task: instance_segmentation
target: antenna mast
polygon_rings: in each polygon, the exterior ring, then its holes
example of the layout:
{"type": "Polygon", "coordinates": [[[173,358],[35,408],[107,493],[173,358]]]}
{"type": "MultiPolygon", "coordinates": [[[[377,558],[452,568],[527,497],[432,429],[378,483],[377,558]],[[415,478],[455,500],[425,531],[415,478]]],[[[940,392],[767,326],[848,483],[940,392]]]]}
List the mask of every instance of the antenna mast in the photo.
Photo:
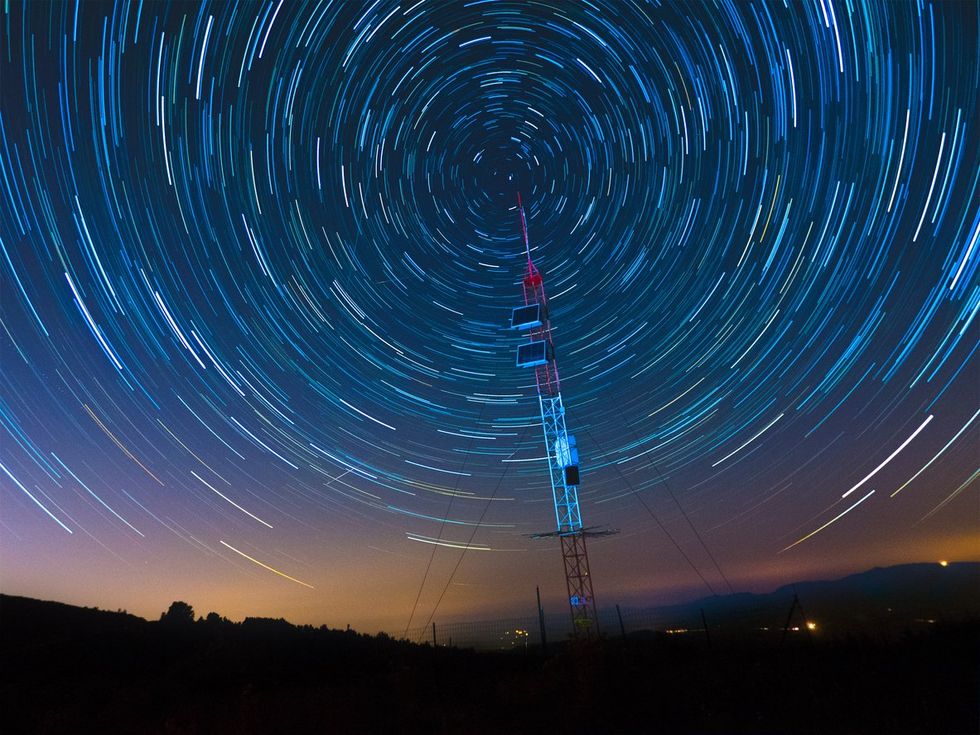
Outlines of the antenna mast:
{"type": "Polygon", "coordinates": [[[513,308],[511,328],[528,332],[529,341],[518,348],[517,367],[534,367],[556,518],[557,531],[537,535],[537,537],[556,536],[560,539],[574,635],[579,638],[592,638],[598,635],[595,599],[592,586],[586,543],[587,530],[583,527],[578,497],[578,486],[580,482],[579,461],[575,437],[568,435],[552,338],[547,300],[542,277],[531,259],[524,210],[518,193],[518,209],[527,258],[527,267],[523,282],[524,306],[513,308]]]}

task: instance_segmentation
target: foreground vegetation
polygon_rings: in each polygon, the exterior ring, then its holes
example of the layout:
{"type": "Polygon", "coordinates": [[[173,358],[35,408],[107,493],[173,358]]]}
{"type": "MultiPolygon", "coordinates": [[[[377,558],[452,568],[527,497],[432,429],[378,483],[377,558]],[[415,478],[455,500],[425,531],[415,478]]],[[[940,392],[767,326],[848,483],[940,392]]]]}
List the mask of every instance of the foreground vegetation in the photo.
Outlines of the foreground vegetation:
{"type": "Polygon", "coordinates": [[[782,645],[728,639],[709,647],[704,641],[652,634],[574,647],[552,647],[549,657],[535,650],[494,654],[417,645],[380,637],[254,618],[235,625],[215,615],[195,622],[190,608],[172,607],[161,621],[0,595],[0,652],[3,674],[0,689],[0,731],[7,733],[357,733],[380,732],[489,733],[576,732],[977,733],[980,621],[937,624],[929,630],[886,640],[865,636],[826,640],[797,637],[782,645]]]}

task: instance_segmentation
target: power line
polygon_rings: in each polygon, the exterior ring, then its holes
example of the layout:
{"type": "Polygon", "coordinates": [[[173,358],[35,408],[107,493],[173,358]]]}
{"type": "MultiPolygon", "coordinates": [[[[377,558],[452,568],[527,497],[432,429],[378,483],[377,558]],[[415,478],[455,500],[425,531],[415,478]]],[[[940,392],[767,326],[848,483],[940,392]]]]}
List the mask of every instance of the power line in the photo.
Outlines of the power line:
{"type": "MultiPolygon", "coordinates": [[[[703,538],[674,494],[664,475],[652,459],[647,458],[648,465],[654,469],[671,498],[675,503],[703,549],[708,556],[721,577],[724,581],[730,593],[734,594],[734,590],[729,580],[721,568],[712,552],[711,552],[703,538]]],[[[623,418],[624,423],[630,431],[637,442],[641,441],[639,436],[630,422],[623,418]]]]}
{"type": "MultiPolygon", "coordinates": [[[[439,544],[433,544],[431,553],[407,624],[402,637],[406,637],[416,611],[439,544]]],[[[443,531],[445,527],[454,502],[462,475],[457,475],[456,479],[446,512],[440,526],[437,541],[441,541],[443,531]]],[[[463,460],[460,471],[464,471],[476,437],[471,435],[463,460]]],[[[476,423],[479,425],[482,418],[486,403],[482,401],[476,423]]]]}
{"type": "MultiPolygon", "coordinates": [[[[704,583],[713,596],[717,596],[717,593],[707,579],[701,572],[697,566],[684,551],[650,507],[646,503],[638,492],[624,475],[617,465],[612,465],[629,490],[633,493],[643,507],[667,537],[676,549],[704,583]]],[[[593,442],[601,451],[601,447],[587,427],[583,426],[585,431],[593,442]]]]}
{"type": "MultiPolygon", "coordinates": [[[[664,475],[654,461],[648,457],[647,463],[657,474],[662,484],[682,515],[704,551],[725,583],[730,593],[734,594],[734,589],[727,576],[721,568],[716,558],[709,548],[698,530],[673,492],[664,475]]],[[[641,440],[632,424],[623,416],[623,422],[638,444],[641,440]]],[[[620,471],[620,476],[625,479],[620,471]]],[[[614,465],[618,471],[618,465],[614,465]]]]}
{"type": "MultiPolygon", "coordinates": [[[[422,627],[423,631],[427,627],[434,617],[437,610],[442,600],[453,580],[469,547],[471,545],[476,533],[479,529],[485,516],[502,484],[508,468],[505,467],[498,480],[497,484],[487,502],[465,546],[462,550],[458,559],[449,577],[426,622],[422,627]]],[[[528,425],[524,429],[517,443],[518,448],[507,457],[508,460],[516,454],[527,433],[528,425]]]]}

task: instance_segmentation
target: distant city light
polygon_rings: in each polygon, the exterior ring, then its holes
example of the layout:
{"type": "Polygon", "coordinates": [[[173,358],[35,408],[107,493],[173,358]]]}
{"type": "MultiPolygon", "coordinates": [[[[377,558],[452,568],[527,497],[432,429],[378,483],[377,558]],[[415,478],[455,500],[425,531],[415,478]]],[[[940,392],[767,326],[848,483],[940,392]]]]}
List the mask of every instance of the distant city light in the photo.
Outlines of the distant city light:
{"type": "Polygon", "coordinates": [[[817,625],[816,623],[812,621],[807,621],[806,626],[809,631],[813,631],[817,629],[817,625]]]}

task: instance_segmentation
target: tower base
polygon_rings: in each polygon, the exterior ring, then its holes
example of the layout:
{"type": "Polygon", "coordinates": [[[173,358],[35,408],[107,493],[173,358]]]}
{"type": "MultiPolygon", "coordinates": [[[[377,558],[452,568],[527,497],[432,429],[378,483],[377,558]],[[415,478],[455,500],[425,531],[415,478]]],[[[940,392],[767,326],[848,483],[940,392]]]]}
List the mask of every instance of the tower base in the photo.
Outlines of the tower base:
{"type": "Polygon", "coordinates": [[[581,639],[590,639],[597,638],[599,634],[597,616],[586,545],[586,533],[581,529],[571,533],[559,534],[566,577],[567,588],[572,620],[573,637],[581,639]]]}

